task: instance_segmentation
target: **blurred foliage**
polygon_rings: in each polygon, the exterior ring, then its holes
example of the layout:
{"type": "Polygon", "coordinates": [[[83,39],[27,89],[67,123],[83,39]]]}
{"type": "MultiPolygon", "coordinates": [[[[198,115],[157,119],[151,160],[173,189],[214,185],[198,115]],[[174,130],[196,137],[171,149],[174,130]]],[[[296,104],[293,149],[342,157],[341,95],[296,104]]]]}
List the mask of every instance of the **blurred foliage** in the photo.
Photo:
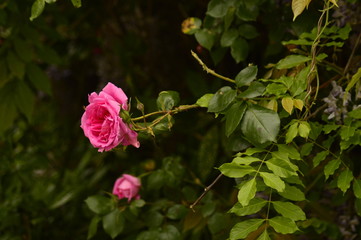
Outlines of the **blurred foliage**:
{"type": "Polygon", "coordinates": [[[267,239],[269,234],[275,239],[347,239],[360,235],[361,193],[359,153],[360,149],[360,111],[351,109],[359,105],[360,53],[360,1],[337,1],[339,7],[330,11],[330,24],[319,38],[317,57],[310,55],[317,33],[317,22],[324,2],[314,0],[293,22],[292,1],[283,0],[139,1],[108,1],[101,4],[89,1],[21,1],[0,0],[0,219],[0,239],[127,239],[238,239],[251,233],[247,239],[267,239]],[[109,80],[123,89],[132,100],[132,111],[137,116],[136,104],[141,102],[146,112],[171,108],[179,104],[196,103],[211,112],[189,110],[159,125],[160,134],[155,138],[141,134],[141,148],[99,154],[89,143],[80,129],[80,119],[88,94],[103,87],[109,80]],[[141,199],[129,203],[117,200],[110,193],[115,179],[124,173],[139,175],[142,181],[141,199]],[[313,60],[317,60],[319,84],[318,103],[306,102],[307,84],[296,80],[305,79],[313,60]],[[204,72],[190,53],[191,49],[210,67],[225,76],[234,76],[234,83],[223,86],[219,79],[204,72]],[[220,179],[192,211],[189,207],[220,172],[227,176],[220,179]],[[311,106],[318,110],[310,117],[302,118],[302,111],[311,106]],[[266,202],[273,217],[267,220],[272,228],[264,224],[266,202]],[[352,95],[352,103],[347,107],[341,104],[348,92],[352,95]],[[272,144],[279,136],[279,128],[285,144],[272,144]],[[261,169],[259,178],[250,178],[257,168],[261,169]],[[271,97],[262,103],[258,98],[262,96],[271,97]],[[267,200],[273,190],[275,199],[267,200]],[[171,135],[168,125],[173,125],[171,135]],[[259,164],[267,158],[266,165],[259,164]]]}

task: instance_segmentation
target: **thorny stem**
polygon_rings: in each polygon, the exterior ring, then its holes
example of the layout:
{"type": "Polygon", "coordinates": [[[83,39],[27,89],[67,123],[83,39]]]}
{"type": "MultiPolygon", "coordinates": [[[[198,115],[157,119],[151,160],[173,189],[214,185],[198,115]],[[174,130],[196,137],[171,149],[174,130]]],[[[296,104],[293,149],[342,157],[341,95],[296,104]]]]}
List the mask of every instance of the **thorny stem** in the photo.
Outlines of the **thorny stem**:
{"type": "Polygon", "coordinates": [[[190,210],[191,208],[193,212],[195,211],[194,208],[204,197],[211,189],[219,180],[223,175],[221,172],[217,177],[210,185],[205,188],[203,193],[200,195],[192,205],[190,205],[190,210]]]}
{"type": "Polygon", "coordinates": [[[208,68],[204,62],[203,64],[203,62],[198,56],[195,52],[191,51],[192,56],[196,59],[206,72],[214,76],[229,82],[234,83],[235,83],[235,80],[229,78],[221,75],[217,73],[213,70],[208,68]]]}
{"type": "Polygon", "coordinates": [[[160,114],[165,114],[165,116],[168,115],[175,114],[179,112],[191,109],[200,107],[200,106],[195,104],[193,105],[182,105],[173,109],[174,110],[166,110],[153,112],[139,117],[131,118],[132,123],[133,122],[145,119],[152,116],[160,114]]]}

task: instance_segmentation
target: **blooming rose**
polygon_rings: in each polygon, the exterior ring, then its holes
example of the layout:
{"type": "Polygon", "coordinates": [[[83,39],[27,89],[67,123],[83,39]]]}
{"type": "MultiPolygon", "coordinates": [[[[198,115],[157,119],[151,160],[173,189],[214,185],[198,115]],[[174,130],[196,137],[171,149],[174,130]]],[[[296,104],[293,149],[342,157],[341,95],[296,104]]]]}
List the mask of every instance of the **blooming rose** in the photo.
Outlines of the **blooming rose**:
{"type": "Polygon", "coordinates": [[[88,96],[89,104],[85,109],[85,111],[81,119],[81,127],[83,130],[86,137],[88,137],[91,143],[94,147],[99,149],[98,152],[108,151],[120,144],[125,146],[132,145],[138,148],[140,144],[137,139],[137,133],[129,128],[128,126],[119,115],[121,109],[128,110],[127,101],[128,99],[122,89],[117,87],[113,83],[108,83],[99,94],[93,92],[88,96]]]}
{"type": "Polygon", "coordinates": [[[139,199],[140,197],[138,193],[141,185],[141,184],[139,179],[135,177],[128,174],[123,174],[122,177],[118,178],[115,183],[113,189],[113,194],[118,196],[119,199],[126,198],[128,199],[128,203],[132,198],[139,199]]]}

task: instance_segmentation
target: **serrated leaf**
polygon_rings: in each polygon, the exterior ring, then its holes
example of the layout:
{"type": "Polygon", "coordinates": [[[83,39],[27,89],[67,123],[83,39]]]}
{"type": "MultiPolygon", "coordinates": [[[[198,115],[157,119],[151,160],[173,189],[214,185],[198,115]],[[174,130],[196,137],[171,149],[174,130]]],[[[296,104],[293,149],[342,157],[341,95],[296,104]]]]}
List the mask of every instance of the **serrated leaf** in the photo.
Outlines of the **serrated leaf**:
{"type": "Polygon", "coordinates": [[[325,160],[325,159],[329,153],[329,151],[323,151],[318,153],[317,153],[315,157],[313,159],[313,166],[316,167],[324,160],[325,160]]]}
{"type": "Polygon", "coordinates": [[[239,87],[241,87],[249,84],[256,79],[257,74],[258,70],[257,66],[248,66],[240,71],[235,78],[236,84],[239,87]]]}
{"type": "Polygon", "coordinates": [[[299,123],[298,122],[294,122],[294,123],[290,125],[289,129],[287,131],[285,139],[286,144],[290,143],[297,135],[298,133],[298,127],[299,123]]]}
{"type": "Polygon", "coordinates": [[[311,130],[311,128],[309,124],[307,123],[309,122],[304,121],[300,121],[299,123],[298,132],[299,136],[300,136],[307,139],[311,130]]]}
{"type": "Polygon", "coordinates": [[[294,103],[292,98],[290,97],[284,97],[281,102],[282,106],[286,112],[287,112],[291,115],[292,114],[293,106],[294,103]]]}
{"type": "Polygon", "coordinates": [[[241,125],[241,129],[247,140],[254,144],[263,144],[269,142],[275,142],[279,131],[280,124],[280,120],[278,114],[271,110],[255,105],[250,105],[247,110],[242,120],[241,125]]]}
{"type": "Polygon", "coordinates": [[[260,211],[268,202],[265,200],[261,198],[253,198],[249,203],[247,206],[243,206],[239,203],[237,203],[230,209],[229,213],[233,213],[239,216],[244,216],[254,214],[260,211]]]}
{"type": "Polygon", "coordinates": [[[244,39],[239,37],[239,38],[236,39],[231,46],[231,54],[234,60],[238,63],[245,60],[248,55],[249,49],[249,47],[247,41],[244,39]]]}
{"type": "Polygon", "coordinates": [[[265,90],[265,86],[260,82],[256,81],[258,82],[252,82],[248,88],[243,92],[239,93],[238,96],[240,98],[254,98],[260,96],[262,96],[265,90]]]}
{"type": "Polygon", "coordinates": [[[224,1],[220,0],[213,0],[209,2],[208,7],[206,14],[215,18],[220,18],[225,16],[228,10],[228,6],[227,5],[224,1]]]}
{"type": "Polygon", "coordinates": [[[234,104],[227,110],[227,111],[225,115],[226,118],[225,131],[226,136],[228,137],[232,134],[239,124],[244,114],[247,107],[248,106],[244,103],[242,102],[238,102],[234,104]]]}
{"type": "Polygon", "coordinates": [[[125,221],[124,217],[120,211],[119,209],[116,209],[114,210],[103,217],[103,227],[106,233],[110,235],[112,239],[113,239],[120,234],[123,230],[125,221]]]}
{"type": "Polygon", "coordinates": [[[280,96],[281,95],[286,93],[288,89],[284,84],[274,83],[270,83],[272,84],[268,84],[266,88],[266,92],[272,95],[280,96]]]}
{"type": "Polygon", "coordinates": [[[175,91],[163,91],[159,93],[157,100],[157,105],[159,109],[164,110],[170,110],[177,105],[178,105],[180,99],[179,97],[179,93],[175,91]]]}
{"type": "Polygon", "coordinates": [[[267,168],[270,170],[276,175],[280,177],[284,177],[297,176],[297,174],[285,161],[279,160],[275,158],[272,158],[266,161],[267,168]]]}
{"type": "Polygon", "coordinates": [[[208,111],[209,112],[213,112],[217,113],[222,111],[226,109],[229,105],[235,98],[237,93],[236,92],[235,90],[228,86],[224,86],[226,87],[223,87],[216,92],[209,102],[208,111]]]}
{"type": "Polygon", "coordinates": [[[87,238],[88,240],[92,238],[96,233],[97,232],[97,228],[98,224],[101,219],[99,216],[94,216],[96,217],[93,217],[89,225],[87,238]]]}
{"type": "Polygon", "coordinates": [[[39,15],[43,12],[45,5],[45,0],[35,0],[33,4],[32,5],[31,12],[30,21],[32,21],[39,16],[41,16],[39,15]]]}
{"type": "Polygon", "coordinates": [[[238,193],[238,199],[239,203],[243,206],[247,206],[248,205],[250,200],[253,199],[257,190],[256,184],[256,180],[257,179],[253,178],[247,182],[244,184],[243,184],[238,193]]]}
{"type": "Polygon", "coordinates": [[[202,96],[202,97],[197,100],[196,104],[200,106],[201,107],[208,107],[209,105],[210,100],[211,100],[214,95],[214,94],[209,93],[202,96]]]}
{"type": "Polygon", "coordinates": [[[263,161],[258,158],[253,157],[249,156],[244,156],[246,157],[238,157],[234,158],[232,162],[238,164],[249,165],[254,162],[259,162],[263,161]]]}
{"type": "Polygon", "coordinates": [[[295,148],[291,145],[281,144],[279,144],[277,145],[279,152],[287,153],[289,158],[297,160],[301,160],[301,158],[300,154],[296,148],[295,148]]]}
{"type": "Polygon", "coordinates": [[[287,184],[285,186],[285,190],[283,192],[279,192],[280,195],[285,198],[294,201],[301,201],[305,200],[305,196],[303,192],[298,188],[294,186],[291,186],[287,184]]]}
{"type": "Polygon", "coordinates": [[[329,134],[330,132],[338,129],[341,125],[331,124],[333,125],[329,124],[327,124],[323,126],[323,130],[325,134],[329,134]]]}
{"type": "Polygon", "coordinates": [[[72,3],[74,7],[79,8],[80,8],[82,4],[81,1],[82,0],[71,0],[72,3]]]}
{"type": "Polygon", "coordinates": [[[353,190],[355,197],[361,199],[361,180],[359,179],[355,179],[353,182],[353,190]]]}
{"type": "Polygon", "coordinates": [[[265,107],[276,112],[278,111],[278,104],[276,100],[275,99],[271,99],[266,105],[265,107]]]}
{"type": "Polygon", "coordinates": [[[354,136],[356,129],[355,127],[351,126],[342,126],[340,131],[340,135],[342,140],[347,140],[351,137],[354,136]]]}
{"type": "Polygon", "coordinates": [[[265,184],[270,187],[277,190],[279,192],[283,192],[285,188],[285,184],[283,180],[279,177],[272,173],[263,172],[259,172],[260,175],[263,179],[265,184]]]}
{"type": "Polygon", "coordinates": [[[300,110],[301,111],[302,111],[304,104],[302,100],[300,99],[293,99],[293,106],[300,110]]]}
{"type": "Polygon", "coordinates": [[[237,29],[229,29],[223,33],[220,40],[220,43],[222,47],[229,47],[233,44],[234,40],[238,37],[238,33],[237,29]]]}
{"type": "Polygon", "coordinates": [[[222,173],[224,175],[233,178],[239,178],[244,177],[244,176],[256,171],[256,170],[249,166],[240,165],[232,162],[233,163],[225,163],[220,166],[219,169],[222,173]]]}
{"type": "Polygon", "coordinates": [[[256,239],[259,240],[271,240],[271,238],[269,236],[267,229],[256,239]]]}
{"type": "Polygon", "coordinates": [[[248,219],[250,220],[243,221],[233,226],[230,233],[230,238],[231,240],[242,239],[246,238],[250,233],[258,229],[258,227],[266,220],[262,219],[248,219]]]}
{"type": "Polygon", "coordinates": [[[303,63],[312,60],[310,59],[312,58],[301,55],[290,55],[285,58],[280,60],[276,65],[276,68],[279,69],[287,69],[298,66],[299,65],[303,63]]]}
{"type": "Polygon", "coordinates": [[[215,40],[215,34],[212,32],[206,29],[201,29],[195,33],[195,37],[199,44],[208,50],[211,50],[212,46],[213,47],[215,40]]]}
{"type": "Polygon", "coordinates": [[[276,232],[283,234],[290,234],[295,232],[298,230],[299,230],[297,226],[294,221],[291,220],[291,219],[280,216],[276,216],[276,217],[269,219],[269,223],[271,227],[273,227],[276,232]]]}
{"type": "Polygon", "coordinates": [[[290,202],[275,201],[271,203],[273,204],[273,206],[278,213],[285,217],[293,220],[294,221],[305,220],[306,218],[306,216],[303,210],[298,206],[290,202]]]}
{"type": "Polygon", "coordinates": [[[332,176],[333,174],[339,167],[341,163],[341,161],[339,158],[337,159],[332,160],[325,165],[324,170],[325,180],[327,180],[331,174],[332,176]]]}
{"type": "Polygon", "coordinates": [[[34,86],[39,90],[51,95],[51,89],[50,80],[43,70],[42,70],[37,66],[34,64],[27,64],[26,71],[26,73],[29,79],[34,86]]]}
{"type": "Polygon", "coordinates": [[[311,1],[312,0],[292,0],[292,9],[294,17],[293,16],[293,21],[303,12],[306,7],[308,7],[308,6],[311,1]]]}
{"type": "Polygon", "coordinates": [[[353,176],[352,172],[348,169],[346,169],[342,171],[342,172],[339,176],[337,180],[337,184],[338,188],[340,188],[343,193],[344,191],[344,193],[349,189],[351,181],[353,180],[353,176]]]}
{"type": "Polygon", "coordinates": [[[104,214],[109,212],[113,209],[112,200],[107,198],[103,196],[95,195],[96,196],[91,196],[86,199],[85,201],[87,205],[94,213],[99,214],[104,214]]]}

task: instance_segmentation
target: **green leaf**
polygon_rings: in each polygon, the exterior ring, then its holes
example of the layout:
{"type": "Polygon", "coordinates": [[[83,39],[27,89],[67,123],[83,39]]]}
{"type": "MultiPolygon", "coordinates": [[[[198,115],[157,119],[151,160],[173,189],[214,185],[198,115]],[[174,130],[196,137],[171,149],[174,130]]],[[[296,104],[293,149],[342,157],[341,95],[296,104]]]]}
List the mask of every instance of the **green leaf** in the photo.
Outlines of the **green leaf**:
{"type": "Polygon", "coordinates": [[[247,156],[243,157],[238,157],[234,158],[232,162],[238,164],[249,165],[254,162],[259,162],[263,161],[258,158],[247,156]]]}
{"type": "Polygon", "coordinates": [[[71,0],[72,3],[74,7],[79,8],[80,8],[82,4],[81,1],[82,0],[71,0]]]}
{"type": "Polygon", "coordinates": [[[239,37],[239,38],[236,39],[231,46],[231,54],[235,61],[238,63],[245,60],[248,55],[249,49],[249,47],[247,41],[244,39],[239,37]]]}
{"type": "Polygon", "coordinates": [[[356,213],[359,215],[357,216],[361,216],[361,199],[357,198],[355,200],[355,207],[356,213]]]}
{"type": "Polygon", "coordinates": [[[259,173],[263,179],[265,184],[270,187],[275,189],[279,192],[283,192],[285,188],[285,184],[283,180],[279,177],[272,173],[262,172],[259,173]]]}
{"type": "MultiPolygon", "coordinates": [[[[341,125],[332,124],[331,126],[331,124],[327,124],[323,126],[323,132],[324,130],[325,134],[329,134],[330,132],[338,129],[341,125]]],[[[352,112],[347,113],[349,114],[352,112]]],[[[361,114],[361,111],[360,112],[361,114]]]]}
{"type": "Polygon", "coordinates": [[[47,63],[54,64],[59,64],[63,61],[62,60],[59,56],[57,52],[53,49],[45,45],[38,45],[37,53],[40,58],[47,63]]]}
{"type": "MultiPolygon", "coordinates": [[[[351,80],[348,84],[345,90],[345,92],[349,92],[356,83],[360,80],[361,76],[361,67],[359,67],[356,73],[352,76],[351,80]]],[[[347,96],[347,94],[344,95],[347,96]]]]}
{"type": "Polygon", "coordinates": [[[250,233],[258,229],[258,227],[266,220],[262,219],[248,219],[250,220],[243,221],[233,226],[230,233],[230,238],[231,240],[242,239],[246,238],[250,233]]]}
{"type": "Polygon", "coordinates": [[[341,161],[338,157],[337,159],[332,160],[327,163],[324,168],[324,172],[325,178],[326,181],[329,177],[329,176],[334,174],[335,170],[337,170],[339,167],[341,163],[341,161]]]}
{"type": "Polygon", "coordinates": [[[242,185],[238,193],[238,199],[239,203],[243,206],[247,206],[248,205],[250,200],[253,199],[257,190],[256,184],[256,180],[257,179],[253,178],[250,180],[242,185]]]}
{"type": "Polygon", "coordinates": [[[98,224],[101,219],[99,216],[94,216],[96,217],[93,217],[91,221],[88,229],[88,233],[87,238],[88,240],[92,238],[96,233],[97,232],[97,228],[98,224]]]}
{"type": "Polygon", "coordinates": [[[188,207],[187,209],[184,205],[178,204],[176,204],[172,206],[167,210],[167,214],[166,215],[169,219],[176,220],[183,218],[187,213],[188,211],[188,207]]]}
{"type": "Polygon", "coordinates": [[[285,58],[280,60],[276,65],[276,68],[279,69],[287,69],[298,66],[299,65],[303,63],[312,60],[310,59],[312,58],[301,55],[290,55],[285,58]]]}
{"type": "Polygon", "coordinates": [[[289,218],[293,220],[293,221],[306,220],[306,216],[303,210],[298,206],[290,202],[275,201],[271,203],[273,204],[273,206],[278,213],[287,218],[289,218]]]}
{"type": "Polygon", "coordinates": [[[303,12],[305,8],[307,8],[309,4],[312,1],[310,0],[292,0],[292,9],[294,17],[293,16],[293,21],[303,12]]]}
{"type": "Polygon", "coordinates": [[[301,158],[300,154],[296,148],[295,148],[291,145],[281,144],[279,144],[277,145],[279,152],[287,153],[289,158],[297,160],[301,160],[301,158]]]}
{"type": "Polygon", "coordinates": [[[94,195],[87,198],[85,201],[90,210],[97,214],[102,214],[109,213],[114,207],[111,199],[107,198],[103,196],[98,195],[94,195]]]}
{"type": "Polygon", "coordinates": [[[39,16],[43,12],[45,4],[45,0],[35,0],[35,1],[32,5],[31,12],[30,21],[32,21],[39,16]]]}
{"type": "MultiPolygon", "coordinates": [[[[361,108],[356,108],[358,109],[353,110],[349,112],[348,111],[348,116],[355,119],[361,119],[361,108]]],[[[338,127],[341,125],[334,125],[338,127]]]]}
{"type": "Polygon", "coordinates": [[[250,105],[247,110],[242,120],[241,125],[241,129],[247,140],[254,144],[263,144],[271,141],[275,142],[279,131],[280,124],[280,120],[278,114],[271,110],[255,105],[250,105]]]}
{"type": "Polygon", "coordinates": [[[114,210],[103,217],[103,227],[106,233],[110,235],[112,239],[113,239],[120,234],[123,230],[125,221],[124,217],[120,211],[119,209],[116,209],[114,210]]]}
{"type": "Polygon", "coordinates": [[[222,37],[221,35],[220,43],[222,47],[230,47],[238,36],[238,32],[237,29],[228,29],[227,31],[223,32],[222,37]]]}
{"type": "Polygon", "coordinates": [[[269,236],[267,229],[256,239],[259,240],[271,240],[271,238],[269,236]]]}
{"type": "Polygon", "coordinates": [[[225,163],[220,166],[219,169],[222,173],[224,175],[228,177],[235,178],[240,178],[253,172],[255,172],[255,170],[253,167],[249,166],[240,165],[232,162],[233,163],[225,163]]]}
{"type": "Polygon", "coordinates": [[[345,193],[350,186],[350,184],[354,177],[353,176],[352,172],[348,169],[344,170],[343,170],[341,174],[339,176],[337,180],[337,185],[341,190],[341,191],[345,193]]]}
{"type": "Polygon", "coordinates": [[[241,36],[247,39],[252,39],[258,36],[259,35],[257,30],[253,25],[247,24],[243,24],[239,26],[238,31],[241,36]]]}
{"type": "Polygon", "coordinates": [[[307,123],[309,122],[304,121],[300,121],[299,123],[298,132],[299,136],[300,136],[307,139],[311,130],[311,128],[309,124],[307,123]]]}
{"type": "Polygon", "coordinates": [[[202,97],[197,100],[196,104],[200,106],[201,107],[206,107],[206,109],[209,105],[210,100],[211,100],[214,95],[215,94],[211,94],[209,93],[202,96],[202,97]]]}
{"type": "Polygon", "coordinates": [[[33,54],[31,46],[25,41],[19,38],[15,38],[14,40],[14,44],[15,50],[18,56],[25,62],[29,62],[32,60],[33,56],[33,54]]]}
{"type": "Polygon", "coordinates": [[[252,198],[247,206],[242,206],[240,203],[236,203],[229,211],[229,213],[233,213],[239,216],[244,216],[254,214],[260,211],[260,210],[269,202],[261,198],[252,198]]]}
{"type": "Polygon", "coordinates": [[[201,29],[195,33],[195,37],[199,44],[210,51],[213,46],[215,41],[215,34],[210,31],[206,29],[201,29]]]}
{"type": "Polygon", "coordinates": [[[22,80],[24,76],[25,72],[25,64],[18,58],[14,52],[10,51],[9,52],[7,56],[7,63],[12,75],[22,80]]]}
{"type": "Polygon", "coordinates": [[[181,235],[179,231],[175,226],[171,225],[165,225],[162,230],[158,237],[156,238],[147,238],[150,239],[169,240],[170,239],[179,240],[181,239],[181,235]]]}
{"type": "Polygon", "coordinates": [[[323,151],[318,153],[317,153],[315,157],[313,159],[313,166],[316,167],[328,156],[329,152],[330,151],[323,151]]]}
{"type": "Polygon", "coordinates": [[[227,4],[222,0],[211,0],[208,5],[208,8],[206,14],[215,18],[219,18],[223,17],[227,14],[228,8],[227,4]]]}
{"type": "Polygon", "coordinates": [[[276,216],[276,217],[269,219],[269,223],[271,227],[273,227],[276,232],[283,234],[290,234],[295,232],[298,230],[299,230],[297,226],[294,221],[291,220],[291,219],[280,216],[276,216]]]}
{"type": "Polygon", "coordinates": [[[285,141],[287,144],[292,142],[293,139],[297,136],[298,132],[298,127],[299,123],[297,122],[293,122],[295,123],[291,124],[286,134],[285,141]]]}
{"type": "Polygon", "coordinates": [[[51,91],[50,80],[43,70],[40,69],[37,65],[31,64],[27,64],[26,71],[28,77],[31,82],[37,89],[42,91],[50,95],[51,95],[51,91]]]}
{"type": "Polygon", "coordinates": [[[235,98],[237,93],[236,92],[235,90],[228,86],[224,86],[226,87],[223,87],[216,92],[209,102],[208,111],[209,112],[213,112],[218,113],[226,109],[229,105],[235,98]]]}
{"type": "Polygon", "coordinates": [[[301,201],[305,200],[305,196],[304,194],[301,190],[294,186],[291,186],[287,184],[285,184],[285,188],[283,192],[279,192],[280,195],[285,198],[294,201],[301,201]]]}
{"type": "Polygon", "coordinates": [[[245,155],[250,156],[256,153],[258,153],[265,152],[266,150],[262,148],[247,148],[247,150],[243,153],[238,153],[237,156],[241,156],[245,155]]]}
{"type": "Polygon", "coordinates": [[[0,117],[1,121],[0,128],[0,134],[7,129],[12,126],[17,115],[17,108],[15,103],[14,96],[15,95],[14,91],[16,88],[16,83],[15,81],[11,81],[6,84],[3,88],[0,88],[0,117]]]}
{"type": "Polygon", "coordinates": [[[288,89],[284,84],[274,83],[270,83],[272,84],[268,84],[266,88],[266,92],[269,94],[279,96],[286,93],[288,89]]]}
{"type": "Polygon", "coordinates": [[[228,137],[232,134],[239,124],[244,114],[247,107],[247,106],[245,103],[241,102],[237,102],[231,106],[227,111],[225,115],[226,116],[225,131],[226,136],[228,137]]]}
{"type": "Polygon", "coordinates": [[[265,87],[262,83],[258,82],[252,82],[248,88],[248,89],[243,92],[239,94],[238,95],[239,98],[252,98],[257,97],[263,95],[264,91],[265,91],[265,87]]]}
{"type": "Polygon", "coordinates": [[[237,17],[242,20],[247,22],[256,20],[259,14],[259,9],[258,5],[256,1],[239,1],[240,5],[237,10],[237,17]]]}
{"type": "Polygon", "coordinates": [[[235,78],[236,84],[239,87],[241,87],[249,84],[256,79],[257,74],[258,70],[257,66],[248,66],[239,72],[235,78]]]}
{"type": "Polygon", "coordinates": [[[291,168],[287,162],[280,160],[276,158],[272,158],[266,161],[267,168],[270,170],[276,175],[280,177],[284,177],[297,176],[297,173],[291,168]]]}
{"type": "Polygon", "coordinates": [[[179,98],[179,93],[175,91],[164,91],[160,92],[158,97],[157,100],[157,105],[159,109],[164,110],[170,110],[177,105],[178,105],[180,99],[179,98]]]}
{"type": "Polygon", "coordinates": [[[355,197],[361,199],[361,180],[359,179],[355,179],[353,182],[353,190],[355,197]]]}
{"type": "Polygon", "coordinates": [[[17,106],[21,113],[23,113],[29,121],[31,120],[31,116],[34,108],[35,102],[35,97],[32,91],[31,90],[24,81],[17,81],[17,88],[15,98],[15,102],[17,106]]]}
{"type": "Polygon", "coordinates": [[[351,137],[354,136],[356,128],[351,126],[342,126],[340,131],[340,135],[342,140],[347,140],[351,137]]]}
{"type": "Polygon", "coordinates": [[[217,126],[213,126],[205,135],[202,140],[198,151],[198,159],[197,164],[200,176],[202,180],[206,179],[211,171],[214,169],[215,162],[217,158],[219,145],[219,132],[217,126]]]}

